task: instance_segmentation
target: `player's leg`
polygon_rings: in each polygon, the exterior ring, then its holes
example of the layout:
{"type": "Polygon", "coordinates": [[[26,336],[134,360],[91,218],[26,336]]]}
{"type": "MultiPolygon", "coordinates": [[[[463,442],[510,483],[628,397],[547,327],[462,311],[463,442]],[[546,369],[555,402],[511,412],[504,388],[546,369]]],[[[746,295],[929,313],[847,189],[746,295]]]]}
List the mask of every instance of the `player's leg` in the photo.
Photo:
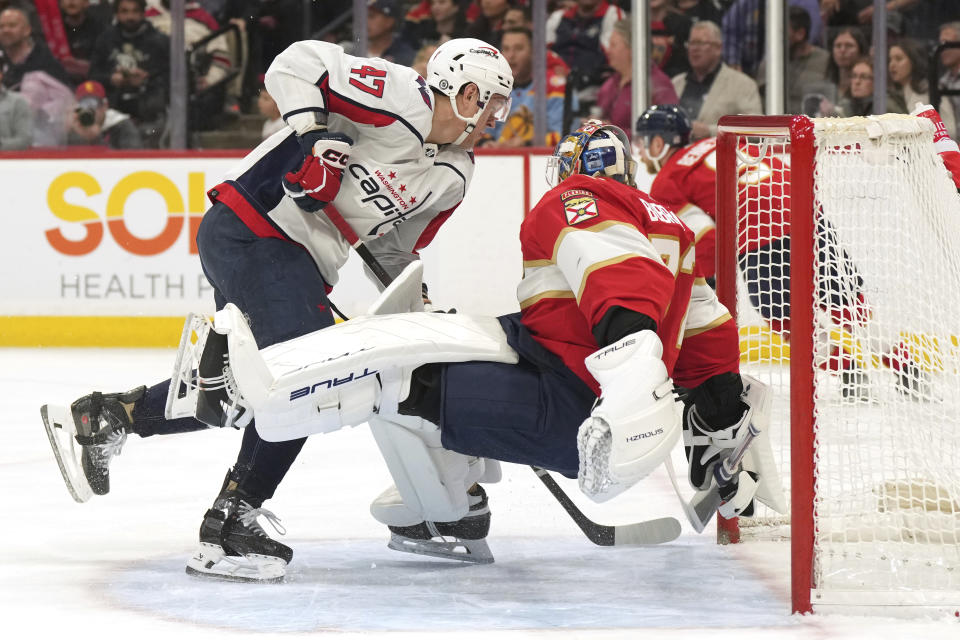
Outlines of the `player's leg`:
{"type": "Polygon", "coordinates": [[[374,516],[391,529],[391,547],[399,550],[477,562],[493,561],[484,540],[489,530],[491,516],[486,495],[480,483],[499,481],[499,467],[490,468],[491,459],[541,466],[575,478],[578,468],[577,431],[597,396],[558,360],[521,330],[518,314],[500,319],[510,345],[521,356],[518,364],[479,361],[423,365],[413,372],[407,396],[399,405],[393,433],[401,435],[395,447],[381,445],[382,435],[374,431],[397,485],[384,492],[370,508],[374,516]],[[417,470],[428,466],[442,482],[417,482],[417,470]],[[391,462],[391,449],[403,455],[401,466],[391,462]],[[411,440],[416,431],[420,441],[404,446],[402,439],[411,440]],[[419,430],[412,428],[408,415],[421,422],[419,430]],[[454,487],[445,494],[437,489],[439,485],[454,487]],[[404,425],[409,433],[398,431],[404,425]]]}
{"type": "MultiPolygon", "coordinates": [[[[120,453],[128,435],[133,434],[143,437],[181,433],[207,429],[208,425],[192,417],[169,420],[165,418],[166,401],[171,381],[167,379],[151,386],[140,386],[125,392],[94,392],[77,399],[68,407],[45,405],[41,409],[41,414],[48,437],[69,492],[79,502],[84,502],[94,495],[104,495],[110,491],[109,468],[112,458],[120,453]]],[[[214,284],[214,294],[218,309],[227,301],[214,284]]],[[[214,215],[222,209],[232,216],[223,204],[216,204],[207,215],[214,215]]]]}
{"type": "MultiPolygon", "coordinates": [[[[216,206],[204,218],[198,233],[198,246],[206,275],[226,301],[236,304],[244,313],[258,345],[264,347],[332,325],[333,321],[324,283],[308,253],[300,246],[274,238],[258,238],[229,210],[216,211],[216,206]]],[[[188,573],[239,580],[256,581],[281,579],[292,556],[291,548],[269,538],[256,521],[263,514],[271,523],[274,517],[261,506],[271,497],[302,448],[305,438],[274,443],[262,440],[254,429],[246,429],[238,457],[201,525],[199,550],[188,564],[188,573]]]]}

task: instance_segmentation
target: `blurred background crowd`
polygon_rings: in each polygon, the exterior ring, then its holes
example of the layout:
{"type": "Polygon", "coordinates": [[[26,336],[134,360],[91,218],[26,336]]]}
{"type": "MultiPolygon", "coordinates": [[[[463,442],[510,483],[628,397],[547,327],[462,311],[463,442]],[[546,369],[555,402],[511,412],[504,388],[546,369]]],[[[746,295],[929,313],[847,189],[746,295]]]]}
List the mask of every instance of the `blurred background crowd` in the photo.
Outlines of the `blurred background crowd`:
{"type": "MultiPolygon", "coordinates": [[[[681,105],[694,123],[694,138],[715,135],[718,118],[729,113],[763,113],[765,83],[766,0],[548,0],[546,27],[546,136],[534,139],[533,22],[528,0],[366,0],[366,50],[360,52],[353,22],[355,0],[186,0],[184,30],[186,52],[188,145],[193,148],[249,148],[284,125],[274,103],[263,87],[263,75],[273,58],[289,44],[307,37],[339,43],[350,53],[380,57],[424,71],[434,47],[450,38],[474,36],[501,48],[515,75],[511,115],[482,142],[490,147],[553,146],[559,135],[584,117],[600,117],[631,131],[633,39],[629,14],[635,3],[647,3],[651,32],[650,103],[681,105]]],[[[161,149],[170,145],[170,50],[171,14],[169,0],[0,0],[0,150],[72,146],[161,149]]],[[[886,5],[886,69],[874,69],[874,0],[786,0],[785,112],[819,116],[853,116],[874,113],[874,81],[883,73],[887,85],[885,112],[908,112],[917,102],[929,102],[931,89],[960,89],[960,49],[941,45],[960,41],[960,0],[887,0],[886,5]]],[[[939,106],[950,133],[956,137],[960,96],[946,96],[939,106]]]]}

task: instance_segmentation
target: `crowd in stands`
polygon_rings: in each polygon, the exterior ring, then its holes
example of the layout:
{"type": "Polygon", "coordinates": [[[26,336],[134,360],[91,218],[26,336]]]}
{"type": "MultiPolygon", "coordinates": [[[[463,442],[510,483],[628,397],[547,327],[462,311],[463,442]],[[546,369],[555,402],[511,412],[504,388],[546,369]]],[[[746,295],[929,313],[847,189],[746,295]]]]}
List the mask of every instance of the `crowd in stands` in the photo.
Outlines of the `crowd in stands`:
{"type": "MultiPolygon", "coordinates": [[[[301,0],[187,0],[185,30],[188,67],[188,119],[191,132],[217,129],[243,113],[261,113],[264,137],[284,127],[261,78],[272,58],[294,41],[309,37],[340,43],[349,52],[378,56],[422,71],[436,46],[450,38],[474,36],[501,48],[515,75],[511,116],[481,142],[487,147],[548,146],[583,117],[602,117],[630,132],[634,38],[629,17],[632,0],[549,0],[545,39],[548,48],[546,70],[547,136],[534,140],[533,24],[528,0],[368,0],[367,52],[357,52],[352,37],[352,0],[313,1],[311,19],[306,25],[301,0]]],[[[165,147],[169,139],[170,13],[168,0],[0,0],[0,150],[67,145],[104,146],[121,149],[165,147]]],[[[916,103],[930,101],[929,74],[934,63],[941,88],[960,90],[960,48],[946,49],[934,58],[932,49],[941,42],[960,42],[960,0],[888,0],[887,11],[888,69],[874,70],[871,43],[874,0],[788,0],[786,111],[814,116],[848,116],[874,113],[873,90],[876,73],[887,73],[886,111],[908,113],[916,103]]],[[[729,113],[762,113],[765,87],[766,0],[634,0],[648,3],[652,35],[651,91],[654,104],[680,104],[694,122],[694,139],[714,135],[719,117],[729,113]]],[[[960,95],[944,97],[940,109],[950,133],[956,136],[960,95]]]]}

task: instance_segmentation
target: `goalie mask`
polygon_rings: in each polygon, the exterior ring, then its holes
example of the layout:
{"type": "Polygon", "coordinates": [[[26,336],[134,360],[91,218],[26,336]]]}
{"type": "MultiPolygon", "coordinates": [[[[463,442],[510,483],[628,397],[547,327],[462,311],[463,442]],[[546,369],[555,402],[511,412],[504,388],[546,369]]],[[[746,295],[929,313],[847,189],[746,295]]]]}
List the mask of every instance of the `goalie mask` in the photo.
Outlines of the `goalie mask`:
{"type": "Polygon", "coordinates": [[[458,38],[446,42],[439,46],[428,61],[426,81],[430,88],[449,97],[454,112],[465,124],[464,131],[453,144],[459,144],[474,130],[484,113],[492,113],[498,122],[504,122],[510,112],[513,77],[511,68],[499,50],[480,40],[471,38],[458,38]],[[479,90],[478,104],[479,110],[470,118],[460,113],[455,100],[463,87],[470,83],[475,84],[479,90]]]}
{"type": "Polygon", "coordinates": [[[547,160],[546,177],[549,186],[553,187],[572,175],[578,173],[594,177],[608,177],[632,187],[636,187],[635,176],[637,165],[630,153],[630,143],[625,133],[620,128],[594,120],[586,120],[577,131],[566,135],[557,145],[552,156],[547,160]]]}

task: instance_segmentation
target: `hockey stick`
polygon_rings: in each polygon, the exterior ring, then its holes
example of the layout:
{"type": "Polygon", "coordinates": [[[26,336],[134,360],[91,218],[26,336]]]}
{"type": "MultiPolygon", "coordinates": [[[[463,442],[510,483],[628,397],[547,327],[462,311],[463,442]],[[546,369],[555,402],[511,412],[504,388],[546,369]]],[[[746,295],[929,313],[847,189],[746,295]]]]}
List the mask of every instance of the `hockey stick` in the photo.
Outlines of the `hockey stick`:
{"type": "MultiPolygon", "coordinates": [[[[672,541],[680,535],[680,523],[674,518],[664,518],[627,525],[612,526],[598,524],[588,519],[576,506],[563,490],[553,479],[546,470],[531,465],[531,468],[591,542],[602,546],[625,545],[651,545],[672,541]]],[[[334,225],[374,274],[384,287],[389,286],[393,280],[376,258],[363,243],[355,231],[331,203],[324,207],[323,211],[334,225]]]]}
{"type": "Polygon", "coordinates": [[[547,470],[531,465],[531,468],[591,542],[600,546],[653,545],[673,541],[680,535],[681,529],[679,521],[672,517],[667,517],[625,525],[603,525],[590,520],[575,504],[551,476],[547,470]]]}
{"type": "Polygon", "coordinates": [[[747,426],[747,431],[744,437],[731,454],[713,467],[713,481],[707,489],[697,491],[688,503],[681,495],[672,461],[668,456],[665,461],[666,468],[674,490],[689,521],[697,533],[701,533],[717,511],[725,501],[721,491],[728,490],[730,485],[734,482],[741,469],[741,463],[749,446],[760,434],[760,429],[751,421],[747,426]]]}

